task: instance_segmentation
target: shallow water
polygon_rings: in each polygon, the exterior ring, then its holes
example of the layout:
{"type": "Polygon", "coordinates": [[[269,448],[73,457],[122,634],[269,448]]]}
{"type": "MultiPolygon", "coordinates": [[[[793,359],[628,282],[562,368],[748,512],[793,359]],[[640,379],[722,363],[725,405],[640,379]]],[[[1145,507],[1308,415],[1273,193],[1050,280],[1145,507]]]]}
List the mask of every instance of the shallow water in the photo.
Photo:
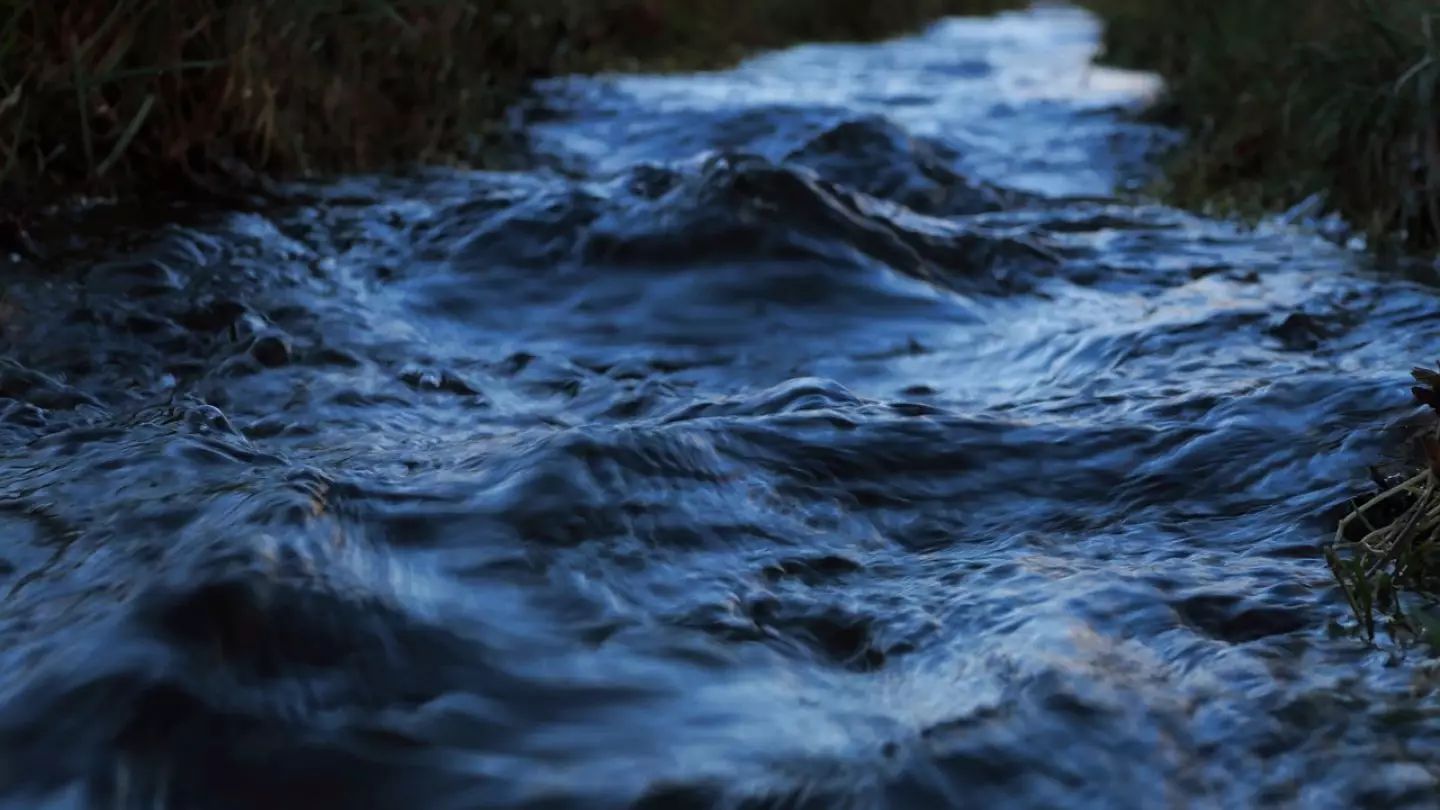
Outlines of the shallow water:
{"type": "Polygon", "coordinates": [[[13,808],[890,808],[1439,807],[1440,719],[1425,659],[1356,639],[1319,553],[1340,504],[1394,448],[1392,422],[1409,414],[1404,372],[1440,345],[1436,287],[1288,225],[1249,230],[1117,198],[1164,135],[1122,121],[1153,87],[1150,78],[1087,67],[1097,33],[1091,18],[1063,8],[955,22],[898,43],[797,48],[707,76],[578,79],[549,86],[529,171],[353,179],[260,211],[201,214],[111,243],[108,258],[13,266],[3,312],[0,507],[0,792],[13,808]]]}

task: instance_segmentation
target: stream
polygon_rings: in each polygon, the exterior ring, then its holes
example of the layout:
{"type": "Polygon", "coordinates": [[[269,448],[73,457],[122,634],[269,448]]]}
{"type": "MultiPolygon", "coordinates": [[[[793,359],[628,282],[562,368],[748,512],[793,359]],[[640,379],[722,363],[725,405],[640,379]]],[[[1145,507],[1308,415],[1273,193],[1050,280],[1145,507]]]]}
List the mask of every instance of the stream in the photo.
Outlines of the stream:
{"type": "Polygon", "coordinates": [[[1440,355],[1440,297],[1433,273],[1382,263],[1300,215],[1246,227],[1133,200],[1155,150],[1173,138],[1132,115],[1157,89],[1153,77],[1092,66],[1100,29],[1088,14],[1056,5],[989,18],[952,19],[893,43],[800,46],[705,75],[576,77],[548,82],[526,112],[526,157],[514,170],[429,172],[295,186],[285,201],[252,209],[152,211],[161,221],[41,264],[10,258],[0,325],[0,808],[33,809],[328,810],[694,810],[1440,807],[1440,670],[1427,652],[1363,640],[1321,557],[1341,508],[1395,452],[1411,407],[1407,371],[1440,355]]]}

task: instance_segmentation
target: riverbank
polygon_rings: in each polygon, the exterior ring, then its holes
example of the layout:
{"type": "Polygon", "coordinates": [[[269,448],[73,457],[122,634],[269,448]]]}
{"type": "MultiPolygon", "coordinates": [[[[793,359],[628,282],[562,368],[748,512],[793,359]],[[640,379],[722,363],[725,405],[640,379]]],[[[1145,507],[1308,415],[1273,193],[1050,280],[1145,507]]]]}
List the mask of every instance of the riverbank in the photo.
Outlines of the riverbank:
{"type": "Polygon", "coordinates": [[[1320,192],[1329,208],[1372,235],[1397,235],[1413,249],[1440,246],[1440,15],[1427,0],[1274,0],[1265,4],[1238,0],[1082,0],[1107,23],[1105,60],[1120,66],[1158,72],[1167,83],[1166,102],[1151,113],[1162,122],[1180,127],[1190,137],[1168,160],[1160,196],[1185,208],[1251,216],[1284,210],[1320,192]]]}
{"type": "Polygon", "coordinates": [[[9,206],[58,192],[100,194],[231,184],[246,177],[319,175],[471,161],[482,138],[533,79],[573,72],[646,67],[704,68],[722,65],[751,50],[801,41],[882,38],[950,14],[989,12],[1011,4],[1002,0],[911,0],[835,2],[824,0],[471,0],[390,0],[374,3],[328,0],[165,3],[154,0],[83,0],[58,6],[33,0],[9,0],[0,22],[0,178],[9,206]]]}
{"type": "MultiPolygon", "coordinates": [[[[83,1],[58,8],[33,0],[10,0],[0,22],[0,207],[10,209],[58,193],[106,194],[232,186],[259,176],[286,177],[372,171],[412,164],[472,164],[505,112],[534,78],[607,69],[700,69],[724,65],[752,51],[805,41],[880,39],[952,14],[982,14],[1025,4],[1016,0],[918,0],[827,2],[820,0],[532,0],[392,0],[379,4],[332,0],[160,3],[155,0],[83,1]]],[[[1440,30],[1420,10],[1424,0],[1284,0],[1258,5],[1236,0],[1081,0],[1106,22],[1106,61],[1161,74],[1170,90],[1152,115],[1189,133],[1185,144],[1169,157],[1157,195],[1183,208],[1252,217],[1284,210],[1320,192],[1329,207],[1372,235],[1399,233],[1412,248],[1440,245],[1440,30]]]]}

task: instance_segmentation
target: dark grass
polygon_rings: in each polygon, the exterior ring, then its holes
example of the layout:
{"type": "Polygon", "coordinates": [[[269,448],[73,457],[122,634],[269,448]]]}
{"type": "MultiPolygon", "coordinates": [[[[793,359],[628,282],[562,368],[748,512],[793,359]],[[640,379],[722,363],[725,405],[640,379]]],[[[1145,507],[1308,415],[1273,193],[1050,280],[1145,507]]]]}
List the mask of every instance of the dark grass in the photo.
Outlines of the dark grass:
{"type": "Polygon", "coordinates": [[[467,3],[403,0],[0,0],[0,182],[10,192],[52,189],[97,192],[215,180],[253,171],[286,175],[372,170],[403,161],[438,162],[465,154],[472,138],[518,93],[527,77],[554,64],[578,15],[562,0],[483,0],[467,3]]]}
{"type": "Polygon", "coordinates": [[[1183,127],[1190,137],[1168,160],[1161,195],[1186,207],[1252,216],[1288,208],[1317,193],[1354,225],[1374,235],[1395,235],[1416,249],[1440,247],[1440,1],[1423,0],[1081,0],[1107,22],[1105,59],[1115,65],[1155,71],[1167,81],[1167,97],[1153,112],[1160,120],[1183,127]]]}
{"type": "Polygon", "coordinates": [[[1006,0],[65,0],[0,0],[0,185],[8,208],[53,194],[106,194],[223,185],[254,176],[287,177],[382,170],[417,164],[465,163],[477,155],[477,145],[533,79],[571,72],[646,67],[702,68],[720,66],[752,50],[809,40],[870,39],[897,34],[947,14],[990,11],[1015,4],[1006,0]]]}
{"type": "Polygon", "coordinates": [[[1027,0],[635,0],[621,1],[618,10],[602,16],[620,24],[601,38],[604,67],[624,69],[703,69],[725,65],[753,51],[804,42],[875,40],[911,31],[944,16],[986,14],[1028,6],[1027,0]]]}
{"type": "MultiPolygon", "coordinates": [[[[1333,543],[1325,550],[1326,560],[1349,605],[1362,632],[1372,641],[1380,629],[1401,640],[1420,638],[1440,649],[1440,424],[1433,421],[1416,436],[1416,469],[1387,479],[1377,474],[1375,491],[1353,507],[1338,526],[1333,543]]],[[[1412,370],[1416,385],[1411,390],[1417,402],[1429,407],[1431,415],[1440,415],[1440,373],[1423,367],[1412,370]]]]}

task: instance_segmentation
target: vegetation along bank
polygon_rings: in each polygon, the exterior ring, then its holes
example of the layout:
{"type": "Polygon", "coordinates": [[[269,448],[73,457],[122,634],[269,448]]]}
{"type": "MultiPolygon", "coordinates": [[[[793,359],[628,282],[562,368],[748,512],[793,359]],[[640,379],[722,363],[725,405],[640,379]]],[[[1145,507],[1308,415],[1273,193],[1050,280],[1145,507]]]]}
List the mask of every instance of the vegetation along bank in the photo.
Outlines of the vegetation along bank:
{"type": "MultiPolygon", "coordinates": [[[[219,182],[260,173],[280,177],[466,161],[475,155],[475,142],[535,77],[603,69],[715,67],[756,49],[802,41],[881,38],[903,32],[944,15],[986,13],[1025,4],[1014,0],[194,0],[182,3],[165,0],[0,0],[0,183],[10,203],[53,191],[98,193],[219,182]]],[[[1169,157],[1161,195],[1185,207],[1245,214],[1282,210],[1322,191],[1331,207],[1371,233],[1397,234],[1418,249],[1440,246],[1440,11],[1428,0],[1081,0],[1107,22],[1106,60],[1117,65],[1157,71],[1170,89],[1154,115],[1189,132],[1188,144],[1169,157]]]]}
{"type": "Polygon", "coordinates": [[[475,141],[535,78],[595,69],[714,67],[751,50],[802,41],[877,38],[893,35],[948,14],[989,12],[1013,3],[1002,0],[365,0],[72,0],[0,0],[0,185],[14,201],[55,192],[107,193],[217,183],[260,174],[279,177],[376,170],[411,164],[464,162],[475,155],[475,141]]]}
{"type": "Polygon", "coordinates": [[[1283,210],[1321,192],[1329,208],[1372,235],[1398,236],[1413,249],[1440,248],[1440,2],[1426,0],[1082,0],[1107,22],[1106,60],[1116,65],[1158,72],[1167,83],[1167,99],[1151,114],[1186,131],[1189,140],[1168,159],[1162,196],[1184,207],[1250,215],[1283,210]]]}

